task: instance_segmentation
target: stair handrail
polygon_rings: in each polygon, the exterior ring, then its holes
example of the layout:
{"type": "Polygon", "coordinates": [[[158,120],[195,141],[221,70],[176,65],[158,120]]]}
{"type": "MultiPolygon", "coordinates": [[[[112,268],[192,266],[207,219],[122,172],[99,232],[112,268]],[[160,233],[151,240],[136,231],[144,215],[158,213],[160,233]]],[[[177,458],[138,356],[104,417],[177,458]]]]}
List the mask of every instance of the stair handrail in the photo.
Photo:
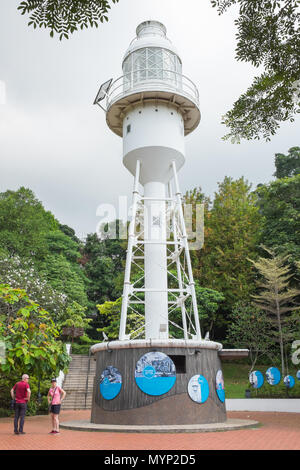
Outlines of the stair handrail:
{"type": "Polygon", "coordinates": [[[88,389],[88,382],[90,370],[90,366],[91,352],[91,348],[89,348],[88,363],[87,375],[86,380],[85,398],[85,410],[86,408],[87,397],[88,389]]]}

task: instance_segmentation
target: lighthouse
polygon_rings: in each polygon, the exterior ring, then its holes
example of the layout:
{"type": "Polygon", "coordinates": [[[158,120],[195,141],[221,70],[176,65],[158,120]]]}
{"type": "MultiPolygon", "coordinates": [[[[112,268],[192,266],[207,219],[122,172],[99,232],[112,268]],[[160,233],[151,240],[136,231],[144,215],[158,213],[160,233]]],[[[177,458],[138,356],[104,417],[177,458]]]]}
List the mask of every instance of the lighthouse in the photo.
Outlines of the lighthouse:
{"type": "MultiPolygon", "coordinates": [[[[194,337],[201,341],[201,334],[187,236],[181,206],[182,202],[178,182],[177,174],[185,161],[185,136],[193,131],[200,123],[199,96],[197,88],[191,80],[182,74],[182,62],[177,51],[166,35],[166,28],[162,23],[155,21],[145,21],[137,27],[136,36],[125,53],[122,65],[123,75],[105,88],[106,104],[106,118],[109,128],[123,139],[123,163],[134,178],[132,213],[127,254],[119,336],[120,340],[129,339],[126,329],[128,310],[137,306],[143,292],[143,307],[145,318],[144,335],[146,339],[169,339],[169,310],[173,309],[176,301],[182,308],[181,326],[184,339],[194,337]],[[138,264],[143,273],[144,281],[143,286],[136,286],[132,281],[132,264],[138,264]],[[193,325],[188,333],[187,314],[185,304],[187,299],[192,303],[193,325]],[[141,203],[143,207],[141,232],[139,236],[136,229],[141,203]],[[187,270],[186,282],[180,267],[180,259],[184,259],[187,270]],[[176,269],[176,283],[172,282],[170,288],[170,273],[172,268],[176,269]],[[172,239],[167,240],[167,233],[172,233],[172,239]],[[172,255],[173,263],[168,262],[172,255]],[[172,212],[172,221],[169,216],[172,212]]],[[[95,101],[104,96],[102,88],[95,101]]]]}
{"type": "Polygon", "coordinates": [[[216,392],[220,388],[215,379],[222,374],[219,353],[223,346],[218,342],[202,340],[198,309],[178,174],[185,162],[185,137],[195,130],[200,122],[199,92],[196,85],[183,72],[182,61],[177,50],[167,36],[166,26],[157,21],[146,21],[137,26],[135,37],[124,54],[121,77],[105,81],[97,93],[94,103],[103,109],[109,129],[123,140],[123,164],[133,177],[132,200],[120,321],[119,339],[94,345],[91,349],[97,361],[91,421],[95,423],[137,425],[142,423],[151,425],[164,424],[172,425],[222,422],[226,421],[225,395],[216,392]],[[132,313],[139,319],[134,328],[128,323],[132,313]]]}

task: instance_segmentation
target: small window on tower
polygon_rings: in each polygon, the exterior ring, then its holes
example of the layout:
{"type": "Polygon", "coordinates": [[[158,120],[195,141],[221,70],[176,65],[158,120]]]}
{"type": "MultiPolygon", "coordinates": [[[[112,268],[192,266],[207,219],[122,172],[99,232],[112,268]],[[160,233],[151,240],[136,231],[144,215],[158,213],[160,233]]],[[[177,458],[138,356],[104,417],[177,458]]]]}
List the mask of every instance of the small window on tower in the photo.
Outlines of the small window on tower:
{"type": "Polygon", "coordinates": [[[169,355],[169,356],[174,363],[176,369],[176,373],[179,374],[185,374],[186,372],[186,356],[182,355],[169,355]]]}
{"type": "Polygon", "coordinates": [[[130,124],[128,125],[127,126],[127,134],[131,132],[131,124],[130,124]]]}

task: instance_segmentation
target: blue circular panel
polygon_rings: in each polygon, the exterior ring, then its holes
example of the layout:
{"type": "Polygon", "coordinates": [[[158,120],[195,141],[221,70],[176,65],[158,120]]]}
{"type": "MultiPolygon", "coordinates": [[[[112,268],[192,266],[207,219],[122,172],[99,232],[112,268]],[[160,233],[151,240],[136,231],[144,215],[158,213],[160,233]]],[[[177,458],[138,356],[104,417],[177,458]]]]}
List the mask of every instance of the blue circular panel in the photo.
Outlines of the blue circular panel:
{"type": "Polygon", "coordinates": [[[103,398],[107,400],[111,400],[115,398],[120,392],[122,385],[122,377],[120,373],[116,367],[111,366],[107,366],[103,371],[101,375],[100,382],[100,391],[103,398]]]}
{"type": "Polygon", "coordinates": [[[253,371],[249,376],[249,381],[253,387],[253,388],[257,389],[261,388],[264,383],[264,379],[263,374],[259,371],[253,371]]]}
{"type": "Polygon", "coordinates": [[[295,385],[295,380],[293,376],[289,375],[287,375],[284,379],[284,383],[287,388],[293,388],[295,385]]]}
{"type": "Polygon", "coordinates": [[[267,382],[271,385],[276,385],[280,382],[281,376],[279,369],[278,369],[274,367],[270,367],[266,372],[266,374],[267,382]]]}
{"type": "Polygon", "coordinates": [[[209,395],[209,386],[207,381],[206,378],[201,375],[195,375],[189,380],[188,387],[188,393],[191,399],[196,402],[199,403],[204,403],[207,399],[209,395]]]}
{"type": "Polygon", "coordinates": [[[222,370],[218,370],[216,376],[216,390],[218,397],[222,403],[223,402],[225,401],[225,393],[224,380],[222,370]]]}
{"type": "Polygon", "coordinates": [[[176,369],[172,360],[165,354],[161,352],[149,352],[140,358],[136,365],[135,378],[137,386],[145,393],[149,395],[156,396],[162,395],[166,393],[174,386],[176,379],[176,369]]]}
{"type": "Polygon", "coordinates": [[[300,370],[298,370],[296,374],[297,379],[300,380],[300,370]]]}

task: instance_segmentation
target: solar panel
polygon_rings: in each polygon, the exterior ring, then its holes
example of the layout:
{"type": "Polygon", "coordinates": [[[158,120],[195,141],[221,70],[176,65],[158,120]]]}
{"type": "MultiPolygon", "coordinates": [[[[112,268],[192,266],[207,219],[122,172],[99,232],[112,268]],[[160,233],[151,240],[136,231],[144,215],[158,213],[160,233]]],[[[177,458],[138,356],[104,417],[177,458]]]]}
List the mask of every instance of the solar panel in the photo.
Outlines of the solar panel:
{"type": "Polygon", "coordinates": [[[93,104],[97,104],[101,101],[106,97],[111,85],[113,79],[110,79],[102,84],[97,94],[93,104]]]}

